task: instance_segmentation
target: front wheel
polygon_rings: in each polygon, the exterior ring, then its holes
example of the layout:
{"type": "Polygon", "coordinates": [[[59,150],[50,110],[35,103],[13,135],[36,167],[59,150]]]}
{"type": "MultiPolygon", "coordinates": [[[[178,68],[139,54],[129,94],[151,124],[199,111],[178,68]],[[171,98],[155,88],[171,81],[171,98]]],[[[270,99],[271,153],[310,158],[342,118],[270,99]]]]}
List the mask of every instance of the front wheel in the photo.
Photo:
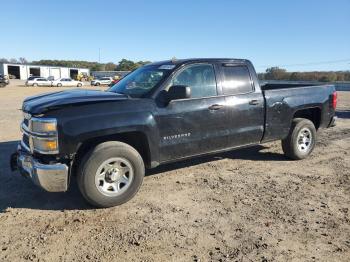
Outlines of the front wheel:
{"type": "Polygon", "coordinates": [[[291,128],[289,134],[282,142],[282,147],[284,154],[288,157],[292,159],[297,160],[303,159],[310,155],[314,148],[316,143],[316,129],[314,125],[310,120],[301,118],[293,119],[291,128]]]}
{"type": "Polygon", "coordinates": [[[82,87],[82,85],[83,84],[79,83],[78,82],[77,87],[82,87]]]}
{"type": "Polygon", "coordinates": [[[58,82],[57,87],[62,87],[62,85],[63,84],[59,83],[58,82]]]}
{"type": "Polygon", "coordinates": [[[77,181],[81,192],[85,199],[91,204],[98,207],[108,207],[120,205],[131,199],[138,191],[142,183],[145,172],[144,162],[138,151],[129,145],[121,142],[111,141],[102,143],[98,145],[84,156],[79,166],[77,181]]]}

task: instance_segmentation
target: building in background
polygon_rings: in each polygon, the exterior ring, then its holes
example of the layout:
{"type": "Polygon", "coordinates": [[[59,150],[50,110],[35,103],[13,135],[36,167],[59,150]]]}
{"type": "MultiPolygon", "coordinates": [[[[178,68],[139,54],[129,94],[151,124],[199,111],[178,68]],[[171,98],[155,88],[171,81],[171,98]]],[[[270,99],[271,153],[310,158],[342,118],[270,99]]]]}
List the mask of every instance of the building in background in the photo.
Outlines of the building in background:
{"type": "Polygon", "coordinates": [[[81,74],[89,76],[91,71],[87,68],[75,68],[55,66],[38,65],[26,64],[1,63],[0,63],[0,75],[4,75],[13,76],[17,79],[26,80],[30,76],[39,76],[47,78],[48,77],[53,77],[54,79],[63,78],[69,78],[75,79],[77,75],[81,73],[81,74]]]}

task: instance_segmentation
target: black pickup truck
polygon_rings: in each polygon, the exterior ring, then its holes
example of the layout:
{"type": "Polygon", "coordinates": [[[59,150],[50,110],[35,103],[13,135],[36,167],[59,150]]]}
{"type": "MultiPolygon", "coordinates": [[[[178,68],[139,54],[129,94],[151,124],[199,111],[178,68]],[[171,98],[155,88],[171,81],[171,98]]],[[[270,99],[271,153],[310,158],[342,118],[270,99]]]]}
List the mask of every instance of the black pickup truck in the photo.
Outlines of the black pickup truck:
{"type": "Polygon", "coordinates": [[[335,112],[337,96],[334,86],[330,85],[314,86],[303,86],[267,84],[260,86],[256,73],[250,61],[235,59],[187,59],[158,62],[146,65],[132,72],[106,91],[88,90],[79,89],[52,93],[27,98],[23,104],[24,121],[20,124],[23,136],[16,153],[11,156],[11,165],[13,170],[18,169],[25,176],[29,177],[42,188],[50,192],[66,191],[72,178],[76,177],[81,192],[87,201],[96,206],[107,207],[121,204],[132,198],[138,191],[142,183],[146,168],[153,168],[161,164],[201,155],[235,149],[281,139],[283,150],[286,156],[292,159],[303,159],[312,152],[316,141],[316,131],[321,128],[332,127],[335,123],[335,112]]]}

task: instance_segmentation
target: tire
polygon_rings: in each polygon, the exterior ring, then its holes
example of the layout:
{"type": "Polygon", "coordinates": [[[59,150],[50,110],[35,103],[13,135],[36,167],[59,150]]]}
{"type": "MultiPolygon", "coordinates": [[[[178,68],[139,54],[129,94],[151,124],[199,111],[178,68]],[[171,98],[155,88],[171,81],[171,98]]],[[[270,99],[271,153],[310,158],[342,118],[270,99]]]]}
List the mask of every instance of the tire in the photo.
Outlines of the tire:
{"type": "Polygon", "coordinates": [[[34,83],[33,86],[34,87],[38,87],[38,84],[34,83]]]}
{"type": "Polygon", "coordinates": [[[0,83],[0,88],[3,88],[7,85],[5,83],[0,83]]]}
{"type": "Polygon", "coordinates": [[[83,84],[79,83],[78,82],[77,87],[82,87],[82,85],[83,84]]]}
{"type": "Polygon", "coordinates": [[[99,207],[110,207],[120,205],[130,200],[138,191],[143,181],[145,170],[144,162],[138,151],[129,145],[121,142],[109,141],[98,145],[87,153],[83,158],[78,169],[77,180],[80,191],[87,201],[94,206],[99,207]],[[116,173],[112,172],[115,168],[119,170],[116,173]],[[124,185],[120,180],[127,181],[124,185]],[[107,165],[112,163],[113,166],[107,165]]]}
{"type": "Polygon", "coordinates": [[[63,84],[59,83],[58,82],[57,87],[62,87],[62,85],[63,84]]]}
{"type": "Polygon", "coordinates": [[[96,86],[100,86],[100,83],[98,82],[94,85],[96,86]]]}
{"type": "Polygon", "coordinates": [[[300,160],[305,158],[309,156],[315,147],[317,135],[315,126],[310,120],[302,118],[293,119],[290,131],[287,137],[282,140],[282,148],[285,155],[289,158],[296,160],[300,160]]]}

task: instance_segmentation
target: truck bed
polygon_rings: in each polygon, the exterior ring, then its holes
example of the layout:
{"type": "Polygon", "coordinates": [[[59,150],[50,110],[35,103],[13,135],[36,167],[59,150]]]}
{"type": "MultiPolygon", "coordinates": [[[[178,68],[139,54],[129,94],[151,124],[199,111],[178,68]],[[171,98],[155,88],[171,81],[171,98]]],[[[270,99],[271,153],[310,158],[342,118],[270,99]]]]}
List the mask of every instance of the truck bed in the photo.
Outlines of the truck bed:
{"type": "Polygon", "coordinates": [[[330,106],[330,96],[335,91],[335,87],[332,85],[305,85],[305,86],[294,84],[276,84],[274,83],[261,86],[265,101],[266,106],[265,111],[265,131],[263,141],[270,141],[284,138],[288,135],[292,119],[296,117],[302,117],[309,118],[305,116],[307,115],[311,117],[318,115],[319,117],[315,120],[319,125],[315,127],[328,127],[331,118],[334,114],[334,110],[330,106]],[[295,116],[296,111],[301,112],[306,115],[295,116]],[[303,112],[303,108],[309,108],[303,112]]]}

